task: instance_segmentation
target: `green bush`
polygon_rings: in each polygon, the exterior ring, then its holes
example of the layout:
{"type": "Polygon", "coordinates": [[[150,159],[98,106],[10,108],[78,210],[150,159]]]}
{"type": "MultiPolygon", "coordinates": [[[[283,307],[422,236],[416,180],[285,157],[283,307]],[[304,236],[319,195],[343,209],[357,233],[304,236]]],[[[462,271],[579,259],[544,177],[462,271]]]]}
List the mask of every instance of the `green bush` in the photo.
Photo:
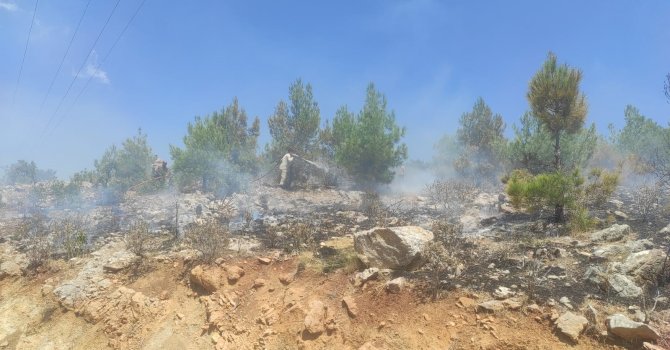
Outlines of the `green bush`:
{"type": "Polygon", "coordinates": [[[319,128],[321,121],[319,105],[314,98],[311,83],[304,84],[300,78],[289,86],[289,104],[283,101],[279,102],[273,114],[268,120],[269,131],[272,139],[266,148],[265,156],[268,161],[274,164],[286,153],[290,150],[298,155],[308,158],[315,158],[320,151],[319,140],[319,128]]]}
{"type": "Polygon", "coordinates": [[[75,217],[68,217],[56,222],[52,223],[51,231],[54,236],[55,247],[61,251],[66,259],[69,259],[83,255],[87,251],[88,237],[85,223],[79,218],[75,217]]]}
{"type": "Polygon", "coordinates": [[[374,84],[370,83],[367,88],[367,93],[365,103],[361,111],[356,115],[348,111],[346,106],[339,109],[334,119],[332,129],[336,163],[347,171],[359,184],[369,187],[378,183],[390,183],[395,175],[393,169],[401,165],[407,158],[407,146],[400,142],[405,133],[405,129],[398,126],[395,120],[395,114],[387,109],[387,102],[386,97],[375,89],[374,84]]]}
{"type": "Polygon", "coordinates": [[[118,148],[114,145],[108,148],[105,152],[102,157],[94,162],[95,170],[95,183],[103,188],[104,201],[114,202],[119,201],[125,192],[131,189],[136,190],[142,190],[144,186],[151,182],[151,169],[155,156],[151,148],[147,142],[147,135],[142,133],[140,128],[137,135],[124,141],[121,148],[118,148]]]}
{"type": "Polygon", "coordinates": [[[577,170],[569,174],[556,172],[552,173],[545,173],[534,176],[524,170],[514,170],[507,182],[506,192],[510,196],[512,204],[518,208],[523,208],[533,211],[537,211],[550,207],[573,208],[578,198],[580,187],[584,181],[577,170]]]}
{"type": "Polygon", "coordinates": [[[244,109],[240,107],[236,97],[231,104],[222,110],[204,118],[196,117],[194,122],[188,124],[187,133],[183,140],[184,144],[183,148],[170,145],[170,151],[173,161],[173,172],[178,185],[182,190],[197,186],[204,191],[210,191],[222,195],[226,195],[236,191],[242,186],[244,178],[241,174],[256,173],[258,160],[256,154],[257,141],[260,125],[259,119],[256,117],[251,127],[247,127],[247,115],[244,109]]]}

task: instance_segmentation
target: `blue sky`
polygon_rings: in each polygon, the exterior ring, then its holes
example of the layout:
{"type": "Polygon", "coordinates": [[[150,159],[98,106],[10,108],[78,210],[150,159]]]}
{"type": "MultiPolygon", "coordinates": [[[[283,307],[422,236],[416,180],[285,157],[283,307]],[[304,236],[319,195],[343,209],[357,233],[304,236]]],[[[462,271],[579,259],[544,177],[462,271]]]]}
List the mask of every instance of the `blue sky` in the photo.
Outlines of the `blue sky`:
{"type": "Polygon", "coordinates": [[[289,84],[299,77],[312,84],[324,119],[330,119],[343,103],[357,111],[362,104],[366,85],[371,81],[386,95],[399,123],[408,129],[406,140],[412,158],[431,159],[433,145],[443,133],[454,133],[459,116],[480,96],[511,126],[528,107],[525,97],[528,82],[551,49],[560,60],[584,70],[583,87],[590,105],[588,118],[604,133],[609,122],[622,127],[624,105],[632,104],[664,126],[670,119],[670,107],[663,94],[663,79],[670,70],[670,1],[604,1],[445,1],[423,0],[389,1],[147,1],[112,51],[108,51],[142,0],[121,0],[90,57],[88,53],[116,0],[92,0],[43,110],[41,104],[88,0],[40,0],[20,81],[16,84],[35,4],[34,0],[0,0],[0,166],[21,159],[36,160],[41,167],[56,169],[62,177],[87,167],[111,144],[118,144],[141,127],[148,135],[152,147],[162,158],[169,158],[169,144],[180,145],[188,121],[222,108],[236,95],[250,116],[259,116],[263,123],[262,142],[268,141],[267,119],[280,99],[286,99],[289,84]],[[59,113],[53,114],[73,78],[74,84],[59,113]],[[51,118],[61,121],[56,128],[45,128],[51,118]],[[90,83],[75,104],[74,100],[91,76],[90,83]]]}

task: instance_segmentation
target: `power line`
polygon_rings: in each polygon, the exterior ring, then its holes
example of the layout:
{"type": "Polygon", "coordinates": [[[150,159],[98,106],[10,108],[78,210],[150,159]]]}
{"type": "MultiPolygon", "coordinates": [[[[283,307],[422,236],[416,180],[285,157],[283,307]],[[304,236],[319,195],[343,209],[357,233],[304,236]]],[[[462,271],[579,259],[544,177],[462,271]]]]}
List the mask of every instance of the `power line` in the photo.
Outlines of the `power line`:
{"type": "Polygon", "coordinates": [[[12,103],[12,107],[14,106],[22,74],[24,64],[31,35],[34,22],[36,14],[37,7],[40,0],[36,0],[32,18],[24,51],[20,66],[19,72],[16,83],[13,96],[12,103]]]}
{"type": "Polygon", "coordinates": [[[61,70],[65,60],[68,54],[72,44],[76,36],[89,6],[92,0],[89,0],[86,5],[76,27],[73,35],[69,42],[64,55],[61,60],[58,68],[50,84],[46,94],[40,106],[39,112],[41,113],[56,80],[61,70]]]}
{"type": "MultiPolygon", "coordinates": [[[[133,21],[143,6],[146,0],[142,0],[141,2],[131,17],[117,37],[112,45],[106,54],[97,66],[95,70],[99,69],[106,61],[109,56],[133,21]]],[[[68,109],[68,111],[62,115],[62,116],[55,125],[52,131],[55,130],[66,116],[73,108],[83,94],[86,89],[89,85],[94,75],[90,75],[85,84],[78,94],[75,98],[73,102],[68,109]]]]}
{"type": "Polygon", "coordinates": [[[56,109],[48,121],[47,125],[43,131],[42,136],[43,136],[51,123],[54,119],[61,107],[65,99],[68,95],[71,89],[82,70],[83,70],[97,43],[110,21],[118,6],[121,0],[117,0],[112,10],[100,31],[97,36],[88,54],[79,69],[77,73],[73,78],[66,91],[66,92],[60,100],[58,104],[56,109]]]}

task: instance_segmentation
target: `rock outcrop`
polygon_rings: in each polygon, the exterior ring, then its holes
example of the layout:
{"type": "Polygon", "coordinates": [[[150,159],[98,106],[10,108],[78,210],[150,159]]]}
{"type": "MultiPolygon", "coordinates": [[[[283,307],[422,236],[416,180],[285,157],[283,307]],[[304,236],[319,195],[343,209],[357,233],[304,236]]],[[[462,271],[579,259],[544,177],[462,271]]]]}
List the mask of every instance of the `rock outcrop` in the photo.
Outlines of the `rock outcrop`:
{"type": "Polygon", "coordinates": [[[385,268],[397,270],[410,270],[420,267],[422,263],[420,252],[424,244],[433,239],[433,233],[418,226],[401,226],[403,227],[381,228],[374,228],[370,230],[359,232],[354,235],[354,248],[359,258],[369,267],[385,268]]]}
{"type": "Polygon", "coordinates": [[[566,312],[557,319],[555,323],[557,328],[561,333],[570,338],[573,342],[577,342],[579,337],[586,327],[589,322],[584,316],[578,315],[571,312],[566,312]]]}
{"type": "Polygon", "coordinates": [[[607,328],[609,332],[627,341],[640,341],[647,340],[654,341],[659,338],[659,332],[652,327],[646,324],[640,322],[636,322],[621,314],[615,314],[607,318],[607,328]]]}

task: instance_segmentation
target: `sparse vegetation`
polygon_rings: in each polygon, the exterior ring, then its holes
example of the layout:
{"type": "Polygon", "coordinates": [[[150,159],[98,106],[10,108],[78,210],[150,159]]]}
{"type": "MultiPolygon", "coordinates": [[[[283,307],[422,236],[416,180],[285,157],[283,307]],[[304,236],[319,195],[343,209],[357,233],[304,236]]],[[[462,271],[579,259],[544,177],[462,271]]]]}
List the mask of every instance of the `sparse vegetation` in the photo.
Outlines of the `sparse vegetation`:
{"type": "Polygon", "coordinates": [[[65,259],[70,259],[81,256],[88,251],[88,237],[86,224],[79,216],[71,216],[58,221],[52,222],[50,229],[53,235],[54,239],[55,248],[64,254],[65,259]]]}
{"type": "Polygon", "coordinates": [[[201,253],[201,259],[203,262],[211,264],[218,258],[223,256],[230,242],[230,233],[227,227],[213,221],[209,221],[203,224],[196,224],[189,228],[186,234],[186,238],[191,247],[201,253]]]}
{"type": "Polygon", "coordinates": [[[474,197],[477,192],[477,188],[472,184],[466,181],[460,180],[435,180],[430,184],[426,186],[424,192],[431,201],[439,205],[444,209],[454,214],[458,214],[474,200],[474,197]]]}
{"type": "Polygon", "coordinates": [[[151,248],[151,241],[152,237],[148,223],[144,221],[137,221],[132,223],[125,235],[124,240],[127,249],[139,257],[143,259],[151,248]]]}

